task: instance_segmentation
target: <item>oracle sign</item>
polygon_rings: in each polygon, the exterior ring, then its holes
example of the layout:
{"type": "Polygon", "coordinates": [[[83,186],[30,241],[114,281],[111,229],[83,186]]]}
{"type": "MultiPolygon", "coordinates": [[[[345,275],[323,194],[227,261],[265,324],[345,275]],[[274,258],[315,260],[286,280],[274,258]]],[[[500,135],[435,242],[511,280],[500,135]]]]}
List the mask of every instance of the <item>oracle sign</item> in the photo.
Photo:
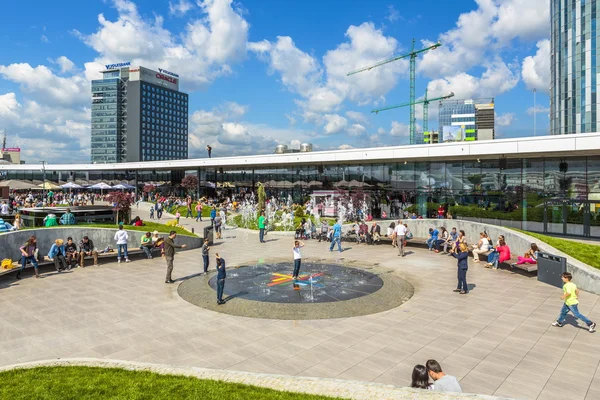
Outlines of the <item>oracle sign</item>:
{"type": "Polygon", "coordinates": [[[164,80],[171,83],[176,84],[178,83],[178,80],[175,78],[161,73],[157,73],[156,76],[156,78],[164,80]]]}

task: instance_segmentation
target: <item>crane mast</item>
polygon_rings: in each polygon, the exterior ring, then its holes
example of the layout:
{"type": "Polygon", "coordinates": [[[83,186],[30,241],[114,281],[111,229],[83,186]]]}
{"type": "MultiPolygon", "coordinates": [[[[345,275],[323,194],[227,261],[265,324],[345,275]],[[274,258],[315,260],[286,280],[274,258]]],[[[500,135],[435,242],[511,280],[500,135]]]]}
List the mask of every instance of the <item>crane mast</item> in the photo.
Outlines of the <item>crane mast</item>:
{"type": "Polygon", "coordinates": [[[410,101],[409,103],[410,107],[410,145],[415,143],[416,124],[415,111],[415,95],[416,73],[416,59],[419,54],[436,49],[442,45],[439,41],[431,46],[415,51],[414,47],[415,43],[415,38],[412,42],[411,52],[409,53],[397,56],[384,60],[378,62],[369,66],[363,67],[348,73],[347,76],[353,75],[361,72],[368,71],[374,68],[405,58],[409,58],[410,74],[409,78],[410,84],[410,93],[409,97],[410,101]]]}

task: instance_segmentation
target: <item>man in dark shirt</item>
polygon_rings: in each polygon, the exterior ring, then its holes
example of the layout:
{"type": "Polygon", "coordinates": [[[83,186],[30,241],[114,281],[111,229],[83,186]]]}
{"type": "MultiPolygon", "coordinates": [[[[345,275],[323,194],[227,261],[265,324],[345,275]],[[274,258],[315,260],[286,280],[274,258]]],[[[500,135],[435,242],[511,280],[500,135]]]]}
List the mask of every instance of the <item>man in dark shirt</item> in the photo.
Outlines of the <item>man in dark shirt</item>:
{"type": "Polygon", "coordinates": [[[77,247],[75,243],[73,242],[72,237],[68,237],[67,242],[65,245],[65,251],[68,269],[69,271],[75,265],[77,265],[78,258],[79,252],[77,251],[77,247]]]}
{"type": "Polygon", "coordinates": [[[203,273],[207,275],[209,264],[209,252],[210,248],[209,245],[209,240],[206,238],[202,247],[203,269],[203,273]]]}
{"type": "Polygon", "coordinates": [[[171,278],[173,268],[173,264],[175,252],[175,248],[185,248],[188,246],[185,244],[181,245],[177,245],[173,242],[177,235],[175,231],[170,231],[169,236],[165,239],[164,243],[164,247],[163,251],[167,262],[167,270],[166,279],[165,283],[169,283],[170,284],[175,282],[171,278]]]}
{"type": "Polygon", "coordinates": [[[217,277],[217,305],[225,304],[225,301],[223,299],[223,294],[226,276],[226,272],[225,261],[224,259],[220,257],[218,253],[216,253],[217,277]]]}
{"type": "Polygon", "coordinates": [[[86,256],[93,256],[94,266],[98,266],[98,253],[94,247],[93,241],[88,238],[88,236],[84,236],[82,240],[80,241],[79,246],[80,254],[80,267],[83,268],[84,266],[84,261],[86,256]]]}

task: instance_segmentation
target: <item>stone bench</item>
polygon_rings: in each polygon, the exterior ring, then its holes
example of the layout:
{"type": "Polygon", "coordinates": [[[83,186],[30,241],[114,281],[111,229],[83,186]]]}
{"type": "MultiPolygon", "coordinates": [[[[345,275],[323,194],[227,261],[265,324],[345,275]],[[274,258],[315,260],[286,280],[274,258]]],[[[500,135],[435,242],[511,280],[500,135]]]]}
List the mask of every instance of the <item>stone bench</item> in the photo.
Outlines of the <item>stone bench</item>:
{"type": "MultiPolygon", "coordinates": [[[[523,270],[527,272],[536,272],[538,268],[536,264],[522,264],[514,266],[517,268],[523,270]]],[[[509,260],[499,263],[499,266],[504,265],[509,268],[513,268],[510,264],[515,264],[518,260],[511,252],[511,257],[509,260]]],[[[484,253],[480,253],[479,256],[480,261],[482,260],[482,256],[486,257],[484,261],[489,261],[489,256],[492,252],[492,249],[484,253]]]]}
{"type": "MultiPolygon", "coordinates": [[[[6,275],[12,272],[19,271],[21,267],[21,259],[19,259],[17,267],[10,269],[0,269],[0,276],[6,275]]],[[[98,260],[102,259],[106,259],[110,257],[115,257],[116,259],[118,253],[117,249],[113,249],[116,251],[104,253],[98,253],[98,260]]],[[[53,260],[48,259],[45,255],[43,261],[38,261],[38,266],[41,267],[50,266],[55,267],[53,260]]],[[[130,250],[128,248],[128,255],[130,259],[132,255],[134,256],[141,255],[145,255],[144,251],[138,247],[134,249],[130,250]]],[[[34,267],[29,261],[25,267],[26,270],[34,267]]],[[[160,248],[154,248],[150,251],[153,253],[160,252],[160,248]]],[[[86,256],[84,257],[87,261],[93,259],[93,256],[86,256]]]]}

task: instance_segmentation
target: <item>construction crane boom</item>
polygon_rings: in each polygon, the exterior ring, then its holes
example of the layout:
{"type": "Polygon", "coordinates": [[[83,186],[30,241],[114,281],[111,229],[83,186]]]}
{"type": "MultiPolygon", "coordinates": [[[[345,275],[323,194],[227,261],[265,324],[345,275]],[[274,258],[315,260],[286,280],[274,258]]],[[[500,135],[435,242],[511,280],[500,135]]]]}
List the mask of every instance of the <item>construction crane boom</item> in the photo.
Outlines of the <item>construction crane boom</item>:
{"type": "Polygon", "coordinates": [[[347,73],[347,76],[353,75],[362,72],[367,71],[385,64],[409,57],[415,57],[419,54],[431,50],[433,50],[441,46],[441,43],[439,42],[429,47],[414,51],[414,38],[413,41],[413,50],[409,53],[397,56],[384,60],[378,62],[369,66],[358,69],[347,73]]]}
{"type": "Polygon", "coordinates": [[[423,132],[428,132],[428,107],[430,102],[435,101],[439,101],[444,100],[450,98],[454,96],[453,92],[447,95],[431,99],[427,97],[427,90],[426,90],[424,99],[419,101],[405,103],[372,110],[371,112],[376,114],[382,111],[409,106],[413,107],[418,104],[423,104],[423,132]]]}
{"type": "Polygon", "coordinates": [[[410,140],[410,145],[415,143],[416,124],[415,115],[415,94],[416,72],[416,59],[419,54],[435,49],[441,46],[440,42],[419,50],[414,50],[415,40],[413,38],[411,52],[409,53],[397,56],[384,60],[378,62],[372,65],[368,66],[349,72],[347,76],[370,70],[377,67],[405,58],[410,58],[410,75],[409,79],[410,83],[410,140]]]}

